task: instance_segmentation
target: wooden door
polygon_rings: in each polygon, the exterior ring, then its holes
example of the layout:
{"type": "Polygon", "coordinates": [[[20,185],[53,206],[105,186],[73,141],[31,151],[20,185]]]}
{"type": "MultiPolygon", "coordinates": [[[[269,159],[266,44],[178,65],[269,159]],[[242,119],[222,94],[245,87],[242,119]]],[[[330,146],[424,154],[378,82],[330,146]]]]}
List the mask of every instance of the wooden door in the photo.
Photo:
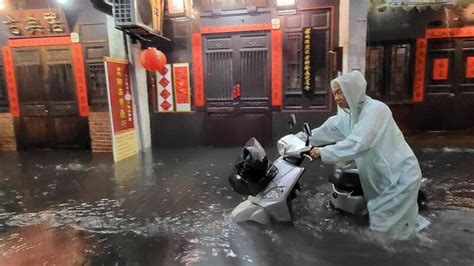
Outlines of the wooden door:
{"type": "Polygon", "coordinates": [[[271,135],[270,83],[269,48],[270,38],[267,32],[248,33],[206,36],[204,42],[206,107],[205,126],[205,144],[216,146],[242,146],[250,137],[255,137],[264,144],[269,142],[271,135]],[[235,94],[240,86],[240,95],[235,94]]]}
{"type": "Polygon", "coordinates": [[[47,46],[41,47],[18,48],[14,49],[14,57],[20,106],[20,147],[25,149],[38,148],[82,148],[89,138],[87,128],[79,116],[70,48],[66,46],[47,46]]]}
{"type": "Polygon", "coordinates": [[[426,87],[425,102],[420,108],[421,113],[423,120],[423,129],[432,130],[451,130],[466,129],[474,126],[474,119],[472,115],[472,110],[474,110],[474,74],[468,72],[474,68],[474,38],[454,38],[452,39],[440,39],[430,40],[428,47],[428,54],[426,68],[426,87]]]}
{"type": "Polygon", "coordinates": [[[37,48],[19,48],[14,50],[14,57],[20,107],[20,112],[21,116],[20,121],[20,146],[27,147],[46,148],[50,146],[49,134],[48,107],[48,89],[44,81],[44,69],[42,65],[42,58],[41,50],[37,48]]]}
{"type": "Polygon", "coordinates": [[[332,17],[331,9],[319,9],[302,11],[290,16],[282,17],[283,34],[283,109],[292,111],[307,110],[321,110],[325,111],[330,110],[330,98],[331,96],[329,83],[333,74],[331,70],[334,67],[330,57],[331,45],[332,17]],[[312,65],[310,78],[313,79],[310,90],[303,90],[304,72],[304,59],[305,55],[304,46],[304,35],[303,30],[311,27],[311,42],[310,46],[312,65]]]}

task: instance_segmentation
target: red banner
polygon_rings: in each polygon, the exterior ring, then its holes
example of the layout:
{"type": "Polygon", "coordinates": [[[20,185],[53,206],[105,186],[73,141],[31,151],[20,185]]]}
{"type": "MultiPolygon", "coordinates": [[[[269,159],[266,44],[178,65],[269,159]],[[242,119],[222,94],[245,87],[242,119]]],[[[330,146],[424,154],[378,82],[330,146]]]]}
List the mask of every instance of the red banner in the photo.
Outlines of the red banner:
{"type": "Polygon", "coordinates": [[[192,38],[193,60],[193,64],[192,62],[193,67],[194,83],[194,101],[195,105],[200,107],[204,106],[205,101],[204,100],[204,83],[203,76],[204,78],[203,69],[202,43],[202,38],[200,33],[193,33],[192,38]]]}
{"type": "Polygon", "coordinates": [[[80,116],[87,117],[89,109],[88,105],[87,86],[84,65],[83,52],[81,44],[72,44],[71,47],[74,71],[75,75],[76,87],[76,91],[78,102],[80,116]]]}
{"type": "Polygon", "coordinates": [[[468,57],[467,56],[466,63],[466,78],[474,78],[474,57],[470,57],[472,56],[468,57]]]}
{"type": "Polygon", "coordinates": [[[173,65],[173,76],[174,90],[176,107],[176,111],[191,111],[190,87],[189,67],[189,63],[178,63],[173,65]]]}
{"type": "Polygon", "coordinates": [[[433,65],[432,76],[433,80],[444,80],[448,79],[449,63],[449,59],[447,58],[438,58],[433,60],[433,65]]]}
{"type": "Polygon", "coordinates": [[[132,98],[129,74],[129,66],[128,62],[108,59],[106,59],[106,68],[108,80],[109,96],[110,105],[114,134],[134,128],[132,98]]]}
{"type": "Polygon", "coordinates": [[[283,40],[282,38],[283,34],[281,29],[279,30],[272,30],[271,35],[271,40],[272,52],[271,50],[272,58],[271,65],[272,85],[271,89],[272,93],[272,106],[282,106],[282,64],[283,60],[282,54],[283,40]]]}
{"type": "Polygon", "coordinates": [[[174,76],[176,95],[176,103],[179,104],[185,104],[190,103],[189,86],[189,76],[188,67],[184,66],[174,66],[174,76]]]}
{"type": "Polygon", "coordinates": [[[17,86],[14,65],[12,51],[10,47],[5,47],[1,50],[3,51],[3,58],[5,70],[5,78],[8,94],[10,110],[11,114],[15,117],[19,117],[20,113],[18,97],[17,92],[17,86]]]}
{"type": "Polygon", "coordinates": [[[421,38],[417,40],[416,50],[415,67],[414,81],[413,90],[413,102],[423,102],[424,96],[424,89],[425,71],[425,67],[427,48],[427,39],[421,38]]]}

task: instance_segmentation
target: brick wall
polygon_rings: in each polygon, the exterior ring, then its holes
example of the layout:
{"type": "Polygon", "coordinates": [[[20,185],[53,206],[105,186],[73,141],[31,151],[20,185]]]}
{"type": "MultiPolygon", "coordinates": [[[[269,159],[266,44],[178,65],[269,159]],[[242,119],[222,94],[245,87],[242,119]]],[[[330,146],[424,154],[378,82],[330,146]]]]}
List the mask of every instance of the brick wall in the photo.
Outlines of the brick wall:
{"type": "Polygon", "coordinates": [[[111,129],[110,116],[108,111],[91,111],[89,114],[89,124],[91,139],[91,147],[93,152],[112,152],[112,146],[111,129]]]}
{"type": "Polygon", "coordinates": [[[7,151],[15,151],[17,148],[15,136],[14,123],[13,116],[9,113],[0,113],[0,150],[7,151]]]}

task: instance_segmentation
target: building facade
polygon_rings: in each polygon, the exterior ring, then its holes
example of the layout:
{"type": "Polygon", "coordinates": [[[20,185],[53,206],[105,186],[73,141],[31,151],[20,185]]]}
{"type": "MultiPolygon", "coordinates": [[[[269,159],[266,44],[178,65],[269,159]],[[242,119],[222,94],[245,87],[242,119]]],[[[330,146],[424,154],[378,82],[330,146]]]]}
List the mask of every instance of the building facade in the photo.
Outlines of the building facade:
{"type": "Polygon", "coordinates": [[[388,6],[384,5],[374,6],[369,10],[368,19],[368,39],[366,76],[368,81],[368,93],[373,97],[384,100],[390,104],[395,116],[400,120],[407,131],[419,130],[426,131],[455,130],[469,130],[474,128],[474,117],[470,114],[474,108],[474,77],[473,73],[474,47],[474,4],[446,4],[421,5],[413,7],[405,6],[388,6]]]}

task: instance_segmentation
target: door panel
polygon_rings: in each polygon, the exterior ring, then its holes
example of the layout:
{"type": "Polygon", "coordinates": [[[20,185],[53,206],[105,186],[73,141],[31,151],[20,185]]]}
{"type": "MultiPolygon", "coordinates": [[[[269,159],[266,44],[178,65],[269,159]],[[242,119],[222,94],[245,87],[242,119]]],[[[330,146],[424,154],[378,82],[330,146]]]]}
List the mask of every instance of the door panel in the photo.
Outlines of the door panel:
{"type": "Polygon", "coordinates": [[[205,79],[206,95],[205,140],[206,145],[221,146],[242,146],[251,137],[256,137],[261,143],[266,143],[270,140],[271,134],[270,90],[269,86],[270,70],[268,66],[269,58],[269,33],[247,33],[245,34],[221,35],[207,36],[204,41],[205,64],[206,74],[205,79]],[[240,88],[240,96],[234,95],[238,84],[240,88]]]}
{"type": "Polygon", "coordinates": [[[49,147],[49,129],[48,120],[46,114],[41,116],[26,116],[22,117],[21,122],[21,139],[24,147],[47,148],[49,147]]]}
{"type": "Polygon", "coordinates": [[[321,9],[303,11],[293,15],[284,16],[283,46],[284,61],[283,62],[283,108],[287,110],[328,110],[330,107],[330,88],[329,84],[330,80],[330,70],[332,67],[329,61],[329,52],[331,49],[331,18],[332,14],[330,9],[321,9]],[[308,27],[312,29],[311,57],[315,62],[311,71],[314,71],[314,80],[310,91],[303,90],[303,68],[304,64],[303,29],[308,27]]]}
{"type": "Polygon", "coordinates": [[[20,106],[20,134],[24,147],[34,147],[45,148],[49,146],[48,103],[48,90],[43,81],[43,77],[44,73],[41,61],[41,50],[34,48],[14,49],[15,66],[18,86],[18,91],[20,106]]]}

